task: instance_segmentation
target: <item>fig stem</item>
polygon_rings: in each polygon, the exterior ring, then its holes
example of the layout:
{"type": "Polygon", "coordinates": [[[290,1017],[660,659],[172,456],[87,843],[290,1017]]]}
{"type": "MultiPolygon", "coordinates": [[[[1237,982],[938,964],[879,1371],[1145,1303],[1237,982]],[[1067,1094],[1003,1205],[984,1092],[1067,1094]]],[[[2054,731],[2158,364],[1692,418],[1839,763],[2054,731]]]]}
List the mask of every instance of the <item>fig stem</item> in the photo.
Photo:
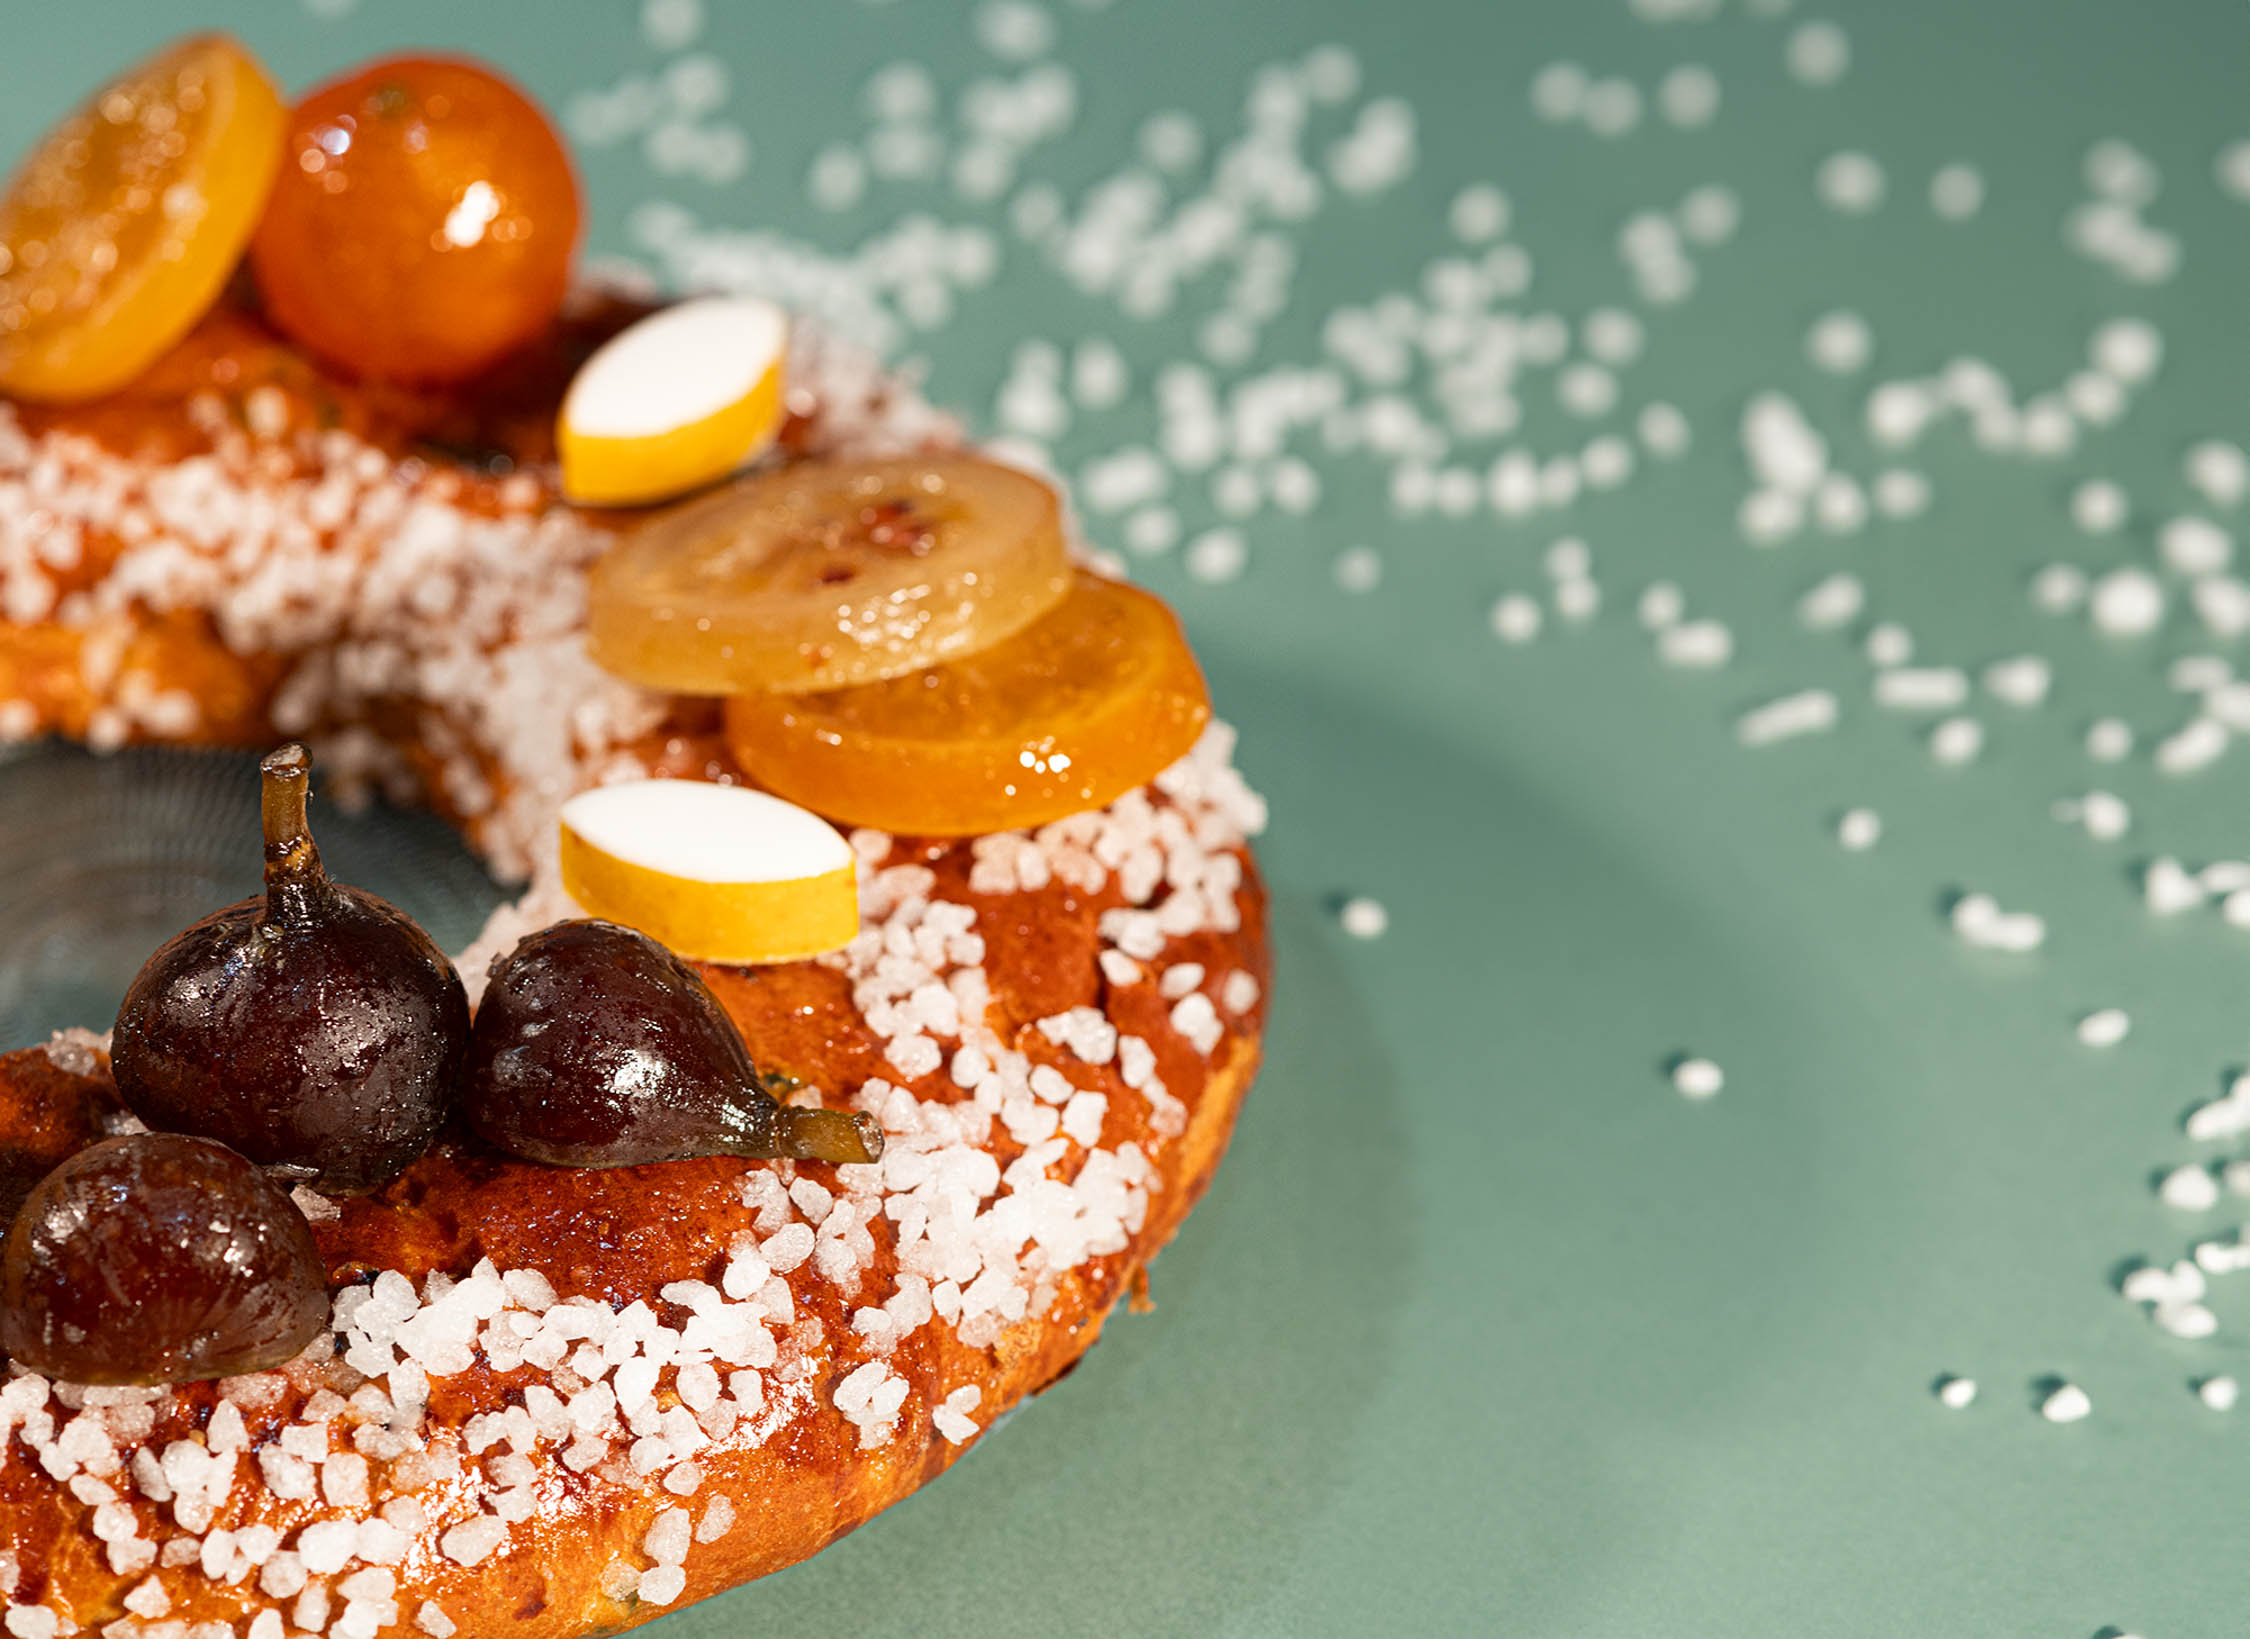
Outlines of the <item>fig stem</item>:
{"type": "Polygon", "coordinates": [[[318,850],[312,838],[307,813],[311,759],[303,744],[292,742],[269,754],[261,763],[261,814],[264,842],[264,873],[269,909],[295,910],[307,890],[325,881],[318,850]]]}
{"type": "Polygon", "coordinates": [[[811,1108],[781,1107],[776,1138],[780,1156],[791,1159],[811,1159],[847,1164],[863,1164],[878,1161],[884,1150],[883,1132],[874,1118],[863,1113],[811,1108]]]}

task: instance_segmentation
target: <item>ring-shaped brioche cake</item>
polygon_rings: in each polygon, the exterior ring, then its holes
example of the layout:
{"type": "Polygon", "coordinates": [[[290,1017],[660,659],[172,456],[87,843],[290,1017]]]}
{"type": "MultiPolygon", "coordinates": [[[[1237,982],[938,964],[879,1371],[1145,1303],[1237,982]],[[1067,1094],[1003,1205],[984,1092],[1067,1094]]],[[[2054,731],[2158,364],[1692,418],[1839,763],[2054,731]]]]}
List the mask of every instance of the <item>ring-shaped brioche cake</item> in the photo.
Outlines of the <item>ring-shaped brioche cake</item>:
{"type": "MultiPolygon", "coordinates": [[[[758,1060],[806,1101],[865,1111],[882,1124],[886,1152],[869,1166],[713,1159],[609,1170],[554,1169],[507,1158],[454,1130],[386,1188],[348,1201],[298,1193],[329,1269],[334,1328],[281,1370],[168,1388],[78,1388],[17,1369],[0,1385],[0,1625],[16,1639],[98,1628],[110,1639],[283,1639],[286,1633],[571,1636],[629,1626],[806,1557],[942,1472],[1001,1415],[1075,1363],[1210,1181],[1257,1063],[1269,972],[1262,891],[1246,844],[1264,820],[1215,723],[1190,755],[1108,806],[1030,830],[933,841],[854,830],[862,930],[846,950],[806,962],[702,970],[758,1060]]],[[[530,884],[458,964],[473,997],[490,959],[572,909],[554,874],[558,805],[589,784],[642,774],[735,779],[714,702],[649,694],[601,673],[585,654],[586,578],[616,523],[559,500],[552,461],[553,410],[575,364],[633,310],[584,300],[535,352],[459,393],[358,385],[327,372],[237,304],[223,305],[129,389],[69,409],[0,402],[0,734],[251,747],[302,737],[339,790],[377,788],[448,815],[498,874],[530,884]]],[[[777,459],[904,454],[958,445],[959,428],[870,358],[798,325],[777,459]]],[[[78,1030],[0,1060],[0,1117],[18,1168],[33,1171],[125,1125],[101,1037],[78,1030]]]]}

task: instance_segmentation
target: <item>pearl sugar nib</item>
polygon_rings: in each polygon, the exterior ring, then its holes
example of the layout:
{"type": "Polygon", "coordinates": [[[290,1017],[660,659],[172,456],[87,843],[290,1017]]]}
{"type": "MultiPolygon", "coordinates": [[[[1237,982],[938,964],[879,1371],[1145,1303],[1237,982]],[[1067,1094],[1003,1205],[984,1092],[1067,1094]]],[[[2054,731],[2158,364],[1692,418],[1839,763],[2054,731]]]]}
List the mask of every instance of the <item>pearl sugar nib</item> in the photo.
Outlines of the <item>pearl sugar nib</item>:
{"type": "Polygon", "coordinates": [[[636,929],[692,960],[742,964],[800,960],[842,947],[858,932],[854,857],[836,828],[803,808],[766,793],[696,781],[646,779],[592,788],[564,804],[560,817],[561,865],[565,889],[592,915],[636,929]]]}
{"type": "Polygon", "coordinates": [[[580,505],[630,506],[666,500],[733,473],[771,445],[783,419],[784,366],[788,340],[787,317],[777,305],[756,297],[708,297],[680,303],[647,315],[605,343],[580,368],[565,397],[556,428],[564,494],[580,505]]]}

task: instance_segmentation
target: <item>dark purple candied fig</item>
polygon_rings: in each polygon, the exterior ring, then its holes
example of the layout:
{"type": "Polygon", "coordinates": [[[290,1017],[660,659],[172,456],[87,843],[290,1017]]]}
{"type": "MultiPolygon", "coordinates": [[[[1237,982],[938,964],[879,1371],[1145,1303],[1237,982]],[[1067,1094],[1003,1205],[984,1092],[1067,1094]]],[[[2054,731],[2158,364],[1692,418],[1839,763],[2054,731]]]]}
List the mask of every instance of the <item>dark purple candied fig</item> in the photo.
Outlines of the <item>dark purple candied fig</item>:
{"type": "Polygon", "coordinates": [[[225,1146],[199,1137],[154,1133],[104,1140],[65,1160],[33,1189],[0,1249],[0,1345],[16,1364],[63,1381],[99,1385],[153,1385],[263,1371],[295,1358],[331,1321],[322,1257],[300,1210],[255,1165],[225,1146]]]}
{"type": "Polygon", "coordinates": [[[670,951],[632,930],[600,921],[573,921],[532,933],[494,966],[475,1019],[461,1103],[474,1131],[504,1151],[546,1164],[582,1167],[628,1166],[713,1155],[868,1163],[882,1154],[882,1130],[864,1113],[780,1106],[764,1088],[736,1026],[699,975],[670,951]]]}
{"type": "Polygon", "coordinates": [[[327,878],[305,820],[310,757],[290,744],[261,764],[266,893],[207,916],[160,948],[135,978],[118,1015],[111,1052],[114,1078],[126,1102],[150,1127],[214,1137],[283,1177],[332,1193],[364,1193],[397,1175],[428,1147],[439,1125],[466,1049],[469,1015],[464,989],[448,959],[413,921],[387,901],[327,878]]]}

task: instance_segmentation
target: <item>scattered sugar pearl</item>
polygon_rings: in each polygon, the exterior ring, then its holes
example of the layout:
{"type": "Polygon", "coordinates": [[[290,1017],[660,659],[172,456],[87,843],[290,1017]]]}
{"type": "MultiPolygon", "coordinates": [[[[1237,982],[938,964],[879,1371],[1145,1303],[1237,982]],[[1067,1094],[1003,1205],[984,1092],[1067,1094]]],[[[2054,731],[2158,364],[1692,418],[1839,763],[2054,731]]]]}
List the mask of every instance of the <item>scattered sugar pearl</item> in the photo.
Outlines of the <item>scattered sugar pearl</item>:
{"type": "Polygon", "coordinates": [[[1953,717],[1942,722],[1932,731],[1929,742],[1932,757],[1943,766],[1961,766],[1975,760],[1981,752],[1986,732],[1980,722],[1970,717],[1953,717]]]}
{"type": "Polygon", "coordinates": [[[1247,565],[1247,546],[1241,531],[1222,527],[1205,531],[1189,542],[1185,555],[1185,567],[1191,578],[1209,584],[1229,582],[1239,578],[1247,565]]]}
{"type": "Polygon", "coordinates": [[[1547,548],[1542,561],[1545,572],[1553,579],[1564,581],[1584,578],[1590,573],[1592,565],[1591,550],[1584,541],[1576,537],[1565,537],[1554,542],[1547,548]]]}
{"type": "Polygon", "coordinates": [[[1832,22],[1811,21],[1801,25],[1791,34],[1786,47],[1786,63],[1790,75],[1804,85],[1823,86],[1833,84],[1843,76],[1849,67],[1850,55],[1849,39],[1842,28],[1832,22]]]}
{"type": "Polygon", "coordinates": [[[1595,418],[1605,415],[1615,406],[1618,394],[1616,378],[1609,370],[1598,364],[1581,362],[1565,369],[1557,379],[1557,400],[1568,413],[1585,418],[1595,418]]]}
{"type": "Polygon", "coordinates": [[[1591,619],[1599,611],[1601,596],[1598,584],[1590,579],[1575,578],[1561,581],[1554,587],[1553,597],[1557,612],[1565,619],[1575,623],[1591,619]]]}
{"type": "Polygon", "coordinates": [[[2231,563],[2234,547],[2232,536],[2217,524],[2195,515],[2184,515],[2167,521],[2159,531],[2158,546],[2165,565],[2176,573],[2189,577],[2202,577],[2223,573],[2231,563]]]}
{"type": "Polygon", "coordinates": [[[1453,200],[1449,213],[1449,224],[1454,235],[1465,243],[1480,244],[1495,240],[1507,231],[1511,215],[1510,203],[1501,190],[1489,184],[1475,184],[1461,190],[1453,200]]]}
{"type": "Polygon", "coordinates": [[[2210,1410],[2222,1412],[2231,1410],[2237,1403],[2240,1391],[2238,1382],[2232,1375],[2220,1375],[2202,1380],[2195,1389],[2201,1403],[2210,1410]]]}
{"type": "Polygon", "coordinates": [[[2076,1029],[2079,1040],[2089,1047],[2106,1048],[2116,1045],[2125,1039],[2130,1029],[2130,1017],[2122,1008],[2108,1007],[2091,1012],[2078,1019],[2076,1029]]]}
{"type": "Polygon", "coordinates": [[[2194,874],[2185,870],[2178,860],[2166,856],[2156,858],[2149,863],[2143,874],[2144,901],[2151,912],[2160,915],[2172,915],[2201,905],[2207,897],[2206,887],[2194,874]]]}
{"type": "Polygon", "coordinates": [[[2103,718],[2090,725],[2086,734],[2085,749],[2089,757],[2099,762],[2118,762],[2129,756],[2135,742],[2130,726],[2118,718],[2103,718]]]}
{"type": "Polygon", "coordinates": [[[1333,573],[1336,584],[1343,591],[1358,594],[1373,592],[1381,582],[1382,560],[1372,547],[1356,546],[1338,555],[1334,562],[1333,573]]]}
{"type": "Polygon", "coordinates": [[[1867,851],[1876,845],[1882,835],[1882,822],[1876,811],[1863,807],[1852,809],[1843,814],[1837,822],[1836,833],[1839,844],[1847,850],[1856,852],[1867,851]]]}
{"type": "Polygon", "coordinates": [[[1995,662],[1985,669],[1982,680],[1987,691],[2005,703],[2028,709],[2042,704],[2052,685],[2052,668],[2046,660],[2034,655],[2023,655],[1995,662]]]}
{"type": "Polygon", "coordinates": [[[1342,905],[1338,913],[1339,922],[1345,932],[1355,938],[1371,940],[1381,937],[1388,929],[1388,912],[1382,903],[1367,896],[1353,896],[1342,905]]]}
{"type": "Polygon", "coordinates": [[[2122,799],[2107,791],[2093,790],[2070,806],[2073,811],[2068,817],[2082,823],[2090,836],[2099,841],[2114,841],[2127,834],[2131,827],[2131,809],[2122,799]]]}
{"type": "Polygon", "coordinates": [[[1736,720],[1737,741],[1748,747],[1760,747],[1807,735],[1832,730],[1840,719],[1840,705],[1833,692],[1823,689],[1809,689],[1775,699],[1745,712],[1736,720]]]}
{"type": "Polygon", "coordinates": [[[1588,129],[1598,136],[1613,138],[1628,134],[1637,127],[1642,116],[1642,100],[1639,90],[1629,81],[1616,76],[1596,81],[1588,87],[1583,101],[1582,116],[1588,129]]]}
{"type": "Polygon", "coordinates": [[[1630,312],[1615,308],[1601,308],[1587,314],[1582,331],[1582,340],[1587,352],[1602,363],[1615,366],[1628,365],[1640,355],[1645,340],[1642,324],[1630,312]]]}
{"type": "Polygon", "coordinates": [[[2090,1399],[2083,1389],[2074,1384],[2065,1383],[2053,1390],[2042,1402],[2041,1415],[2050,1422],[2060,1424],[2076,1423],[2090,1414],[2092,1408],[2090,1399]]]}
{"type": "Polygon", "coordinates": [[[2214,175],[2221,189],[2237,200],[2250,201],[2250,140],[2239,140],[2222,148],[2214,160],[2214,175]]]}
{"type": "Polygon", "coordinates": [[[1691,1057],[1680,1061],[1672,1068],[1671,1077],[1674,1087],[1682,1096],[1699,1101],[1715,1096],[1724,1086],[1724,1075],[1720,1066],[1707,1058],[1691,1057]]]}
{"type": "Polygon", "coordinates": [[[1129,550],[1142,555],[1157,555],[1168,551],[1177,543],[1180,533],[1180,521],[1176,512],[1167,506],[1153,505],[1140,508],[1127,517],[1124,528],[1124,543],[1129,550]]]}
{"type": "Polygon", "coordinates": [[[2158,744],[2153,760],[2158,771],[2170,775],[2183,775],[2197,772],[2209,766],[2225,753],[2231,738],[2229,730],[2214,717],[2199,716],[2158,744]]]}
{"type": "Polygon", "coordinates": [[[2085,600],[2089,584],[2086,574],[2074,565],[2058,563],[2045,566],[2033,576],[2030,592],[2032,602],[2041,612],[2057,615],[2068,613],[2078,608],[2085,600]]]}
{"type": "Polygon", "coordinates": [[[2044,919],[2031,912],[2005,912],[1990,894],[1971,893],[1963,895],[1953,906],[1950,919],[1958,938],[1973,947],[2018,953],[2036,950],[2044,943],[2046,930],[2044,919]]]}
{"type": "Polygon", "coordinates": [[[1852,374],[1864,369],[1872,357],[1874,336],[1866,321],[1855,312],[1839,310],[1824,315],[1811,326],[1806,339],[1806,351],[1811,362],[1821,369],[1838,374],[1852,374]]]}
{"type": "Polygon", "coordinates": [[[2165,1175],[2158,1186],[2158,1195],[2164,1204],[2176,1210],[2192,1212],[2206,1212],[2216,1207],[2221,1197],[2220,1186],[2209,1170],[2199,1164],[2190,1163],[2177,1167],[2165,1175]]]}
{"type": "Polygon", "coordinates": [[[1654,456],[1660,459],[1672,459],[1685,452],[1690,442],[1690,427],[1683,413],[1667,402],[1652,402],[1643,408],[1637,422],[1637,431],[1643,445],[1654,456]]]}
{"type": "Polygon", "coordinates": [[[2092,584],[2089,609],[2096,628],[2112,636],[2141,636],[2153,631],[2163,620],[2166,599],[2162,585],[2150,574],[2136,567],[2128,566],[2109,571],[2092,584]]]}
{"type": "Polygon", "coordinates": [[[1861,152],[1849,150],[1836,153],[1823,162],[1816,176],[1816,189],[1821,200],[1832,209],[1849,214],[1865,214],[1877,208],[1883,199],[1884,179],[1880,165],[1870,156],[1861,152]]]}
{"type": "Polygon", "coordinates": [[[1870,663],[1879,667],[1896,667],[1908,664],[1913,659],[1913,640],[1906,628],[1896,623],[1885,622],[1877,625],[1869,631],[1865,644],[1865,654],[1870,663]]]}
{"type": "Polygon", "coordinates": [[[1142,158],[1159,170],[1176,173],[1192,168],[1202,156],[1204,141],[1201,127],[1190,114],[1177,110],[1166,110],[1150,115],[1140,126],[1137,138],[1142,158]]]}
{"type": "Polygon", "coordinates": [[[1875,506],[1884,516],[1896,519],[1916,517],[1926,511],[1931,501],[1931,487],[1928,479],[1918,472],[1902,468],[1889,468],[1880,473],[1875,480],[1872,491],[1875,506]]]}
{"type": "Polygon", "coordinates": [[[2122,527],[2129,511],[2127,496],[2120,486],[2110,480],[2092,479],[2080,484],[2073,492],[2070,505],[2072,519],[2079,529],[2090,534],[2109,534],[2122,527]]]}
{"type": "Polygon", "coordinates": [[[1849,572],[1838,572],[1827,577],[1806,592],[1797,604],[1797,616],[1802,624],[1813,630],[1831,630],[1848,624],[1859,617],[1864,607],[1865,595],[1863,583],[1849,572]]]}
{"type": "Polygon", "coordinates": [[[2192,446],[2183,460],[2186,479],[2213,505],[2227,507],[2237,506],[2250,491],[2250,459],[2239,446],[2220,440],[2208,440],[2192,446]]]}
{"type": "Polygon", "coordinates": [[[2160,332],[2147,321],[2135,318],[2118,318],[2106,322],[2096,331],[2090,346],[2090,356],[2096,368],[2126,387],[2136,385],[2154,375],[2162,360],[2163,344],[2160,332]]]}
{"type": "Polygon", "coordinates": [[[1677,624],[1684,616],[1685,600],[1680,588],[1672,582],[1661,581],[1650,584],[1642,593],[1637,606],[1637,616],[1642,626],[1650,631],[1661,631],[1677,624]]]}
{"type": "Polygon", "coordinates": [[[1658,654],[1665,664],[1682,669],[1713,669],[1726,665],[1733,656],[1733,638],[1729,628],[1717,620],[1701,619],[1667,627],[1659,633],[1658,654]]]}
{"type": "Polygon", "coordinates": [[[1977,214],[1984,200],[1985,186],[1981,173],[1970,164],[1955,162],[1942,167],[1932,176],[1930,187],[1930,206],[1939,217],[1950,221],[1963,221],[1977,214]]]}
{"type": "Polygon", "coordinates": [[[1699,185],[1682,198],[1679,209],[1680,226],[1687,236],[1700,244],[1717,245],[1732,237],[1740,221],[1742,208],[1739,197],[1734,191],[1721,184],[1699,185]]]}
{"type": "Polygon", "coordinates": [[[1634,462],[1632,447],[1624,438],[1613,435],[1603,435],[1589,442],[1581,454],[1580,463],[1586,483],[1590,489],[1604,490],[1613,489],[1630,477],[1634,462]]]}
{"type": "Polygon", "coordinates": [[[1699,64],[1683,64],[1670,71],[1658,85],[1657,100],[1664,117],[1678,127],[1695,128],[1705,125],[1716,115],[1721,101],[1721,87],[1716,75],[1708,68],[1699,64]]]}
{"type": "Polygon", "coordinates": [[[1974,1378],[1955,1375],[1948,1375],[1940,1379],[1935,1390],[1936,1396],[1942,1405],[1951,1410],[1963,1410],[1970,1406],[1977,1397],[1978,1388],[1974,1378]]]}
{"type": "Polygon", "coordinates": [[[1530,101],[1535,114],[1541,119],[1555,123],[1571,122],[1581,117],[1591,82],[1590,75],[1576,63],[1560,61],[1543,68],[1534,78],[1530,90],[1530,101]]]}
{"type": "Polygon", "coordinates": [[[1830,534],[1852,534],[1864,527],[1868,509],[1865,493],[1859,484],[1846,473],[1830,473],[1821,480],[1814,493],[1814,516],[1820,527],[1830,534]]]}
{"type": "Polygon", "coordinates": [[[1526,595],[1513,593],[1502,596],[1492,606],[1489,617],[1492,630],[1501,640],[1513,644],[1526,643],[1537,637],[1543,622],[1543,617],[1538,603],[1526,595]]]}

